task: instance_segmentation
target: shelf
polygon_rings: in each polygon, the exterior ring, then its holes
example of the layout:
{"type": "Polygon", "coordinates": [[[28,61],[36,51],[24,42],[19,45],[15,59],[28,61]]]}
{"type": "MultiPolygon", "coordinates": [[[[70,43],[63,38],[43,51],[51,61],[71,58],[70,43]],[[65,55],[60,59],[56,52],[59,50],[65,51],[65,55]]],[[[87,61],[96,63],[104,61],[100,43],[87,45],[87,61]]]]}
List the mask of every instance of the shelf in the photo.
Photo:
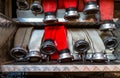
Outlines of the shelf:
{"type": "Polygon", "coordinates": [[[55,65],[49,64],[50,65],[46,64],[26,64],[20,63],[16,64],[12,63],[14,64],[10,64],[2,65],[1,68],[2,72],[120,72],[120,64],[53,64],[55,65]]]}
{"type": "MultiPolygon", "coordinates": [[[[57,25],[62,24],[64,25],[68,28],[77,28],[75,27],[82,28],[99,28],[99,27],[101,23],[102,22],[87,22],[73,21],[66,21],[62,18],[57,19],[60,21],[54,24],[48,24],[50,25],[54,25],[59,24],[57,25]]],[[[43,23],[43,18],[18,18],[14,19],[16,18],[12,19],[18,23],[20,27],[28,26],[41,27],[43,28],[45,25],[48,25],[43,23]]]]}
{"type": "MultiPolygon", "coordinates": [[[[71,28],[72,27],[76,28],[74,27],[85,28],[85,27],[88,28],[99,28],[99,27],[101,23],[102,22],[85,21],[84,19],[86,18],[86,14],[85,16],[82,12],[78,13],[80,14],[80,18],[76,20],[72,21],[69,21],[64,19],[65,11],[64,9],[60,9],[59,11],[58,9],[56,16],[57,14],[56,18],[58,19],[58,22],[54,24],[48,24],[51,25],[62,24],[69,28],[70,27],[71,28]]],[[[30,11],[32,10],[27,10],[25,11],[21,10],[17,10],[17,18],[12,19],[17,22],[21,27],[27,26],[42,27],[43,29],[44,25],[48,25],[43,22],[44,17],[44,13],[36,15],[35,15],[30,11]]],[[[100,15],[96,14],[96,17],[99,18],[99,16],[100,15]]]]}

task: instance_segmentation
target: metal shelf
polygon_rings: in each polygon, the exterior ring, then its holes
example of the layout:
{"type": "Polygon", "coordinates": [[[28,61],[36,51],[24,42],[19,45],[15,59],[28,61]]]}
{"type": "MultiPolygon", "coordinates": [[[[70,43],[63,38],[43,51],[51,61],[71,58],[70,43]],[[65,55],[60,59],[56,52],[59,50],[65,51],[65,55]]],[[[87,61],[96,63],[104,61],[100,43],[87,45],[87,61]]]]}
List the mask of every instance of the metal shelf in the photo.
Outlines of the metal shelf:
{"type": "Polygon", "coordinates": [[[39,63],[37,64],[33,64],[25,63],[27,64],[21,63],[16,64],[12,63],[14,64],[10,64],[2,65],[1,68],[2,72],[120,72],[120,64],[113,64],[115,63],[111,64],[53,64],[55,65],[51,64],[43,64],[39,63]]]}
{"type": "MultiPolygon", "coordinates": [[[[53,26],[57,24],[58,24],[58,26],[62,24],[66,26],[68,28],[99,28],[101,23],[102,22],[87,22],[73,21],[66,21],[62,18],[57,19],[60,21],[54,24],[48,24],[52,26],[53,26]]],[[[16,21],[18,23],[20,27],[23,27],[27,26],[30,27],[28,26],[32,27],[30,26],[35,27],[44,28],[44,26],[48,25],[43,23],[43,18],[17,18],[12,20],[16,21]]]]}
{"type": "MultiPolygon", "coordinates": [[[[82,12],[78,13],[80,14],[80,18],[76,20],[72,21],[65,20],[64,18],[65,10],[64,9],[60,9],[59,11],[58,9],[56,16],[57,14],[56,18],[57,16],[58,22],[54,24],[49,24],[49,25],[53,25],[51,26],[58,24],[58,25],[62,24],[69,28],[69,27],[72,28],[70,27],[76,28],[74,27],[81,28],[99,28],[99,27],[101,23],[102,22],[97,22],[98,21],[100,20],[97,20],[96,22],[91,22],[90,21],[88,22],[89,21],[85,22],[84,19],[86,18],[86,14],[85,16],[82,12]]],[[[42,27],[42,28],[46,25],[43,21],[44,17],[44,13],[36,15],[35,15],[30,11],[32,10],[25,10],[27,11],[21,10],[17,10],[17,18],[12,19],[17,22],[21,27],[28,26],[38,27],[42,27]]],[[[99,19],[99,14],[96,14],[96,17],[99,19]]]]}

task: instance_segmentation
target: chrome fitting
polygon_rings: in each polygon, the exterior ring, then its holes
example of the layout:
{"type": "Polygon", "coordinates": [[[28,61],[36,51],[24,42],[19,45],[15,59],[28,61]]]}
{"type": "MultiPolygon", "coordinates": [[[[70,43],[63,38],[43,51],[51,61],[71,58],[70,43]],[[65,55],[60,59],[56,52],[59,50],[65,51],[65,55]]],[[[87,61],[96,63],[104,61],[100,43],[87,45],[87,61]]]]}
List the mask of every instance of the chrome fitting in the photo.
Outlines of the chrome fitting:
{"type": "Polygon", "coordinates": [[[116,28],[115,24],[111,23],[105,23],[101,25],[100,28],[101,31],[110,30],[115,30],[116,28]]]}
{"type": "Polygon", "coordinates": [[[77,61],[81,60],[81,55],[80,57],[79,53],[75,53],[71,55],[73,56],[72,62],[73,61],[77,61]]]}
{"type": "Polygon", "coordinates": [[[88,53],[86,55],[86,60],[87,60],[91,61],[92,59],[93,54],[91,53],[92,54],[88,53]]]}
{"type": "Polygon", "coordinates": [[[85,9],[84,7],[83,13],[87,15],[88,14],[97,14],[95,13],[99,12],[99,8],[97,4],[94,2],[88,2],[87,4],[86,2],[85,9]]]}
{"type": "Polygon", "coordinates": [[[53,24],[58,22],[58,18],[57,20],[55,13],[45,13],[45,17],[43,21],[44,21],[45,24],[53,24]]]}
{"type": "Polygon", "coordinates": [[[36,62],[40,61],[41,57],[39,53],[40,52],[34,51],[32,51],[28,53],[27,58],[30,62],[36,62]]]}
{"type": "Polygon", "coordinates": [[[69,50],[67,49],[60,51],[59,58],[59,62],[68,62],[72,61],[72,57],[73,58],[71,55],[69,50]]]}
{"type": "Polygon", "coordinates": [[[31,8],[31,11],[35,14],[41,14],[43,11],[43,9],[39,1],[34,1],[33,4],[32,3],[30,10],[31,8]]]}
{"type": "Polygon", "coordinates": [[[118,42],[118,41],[116,37],[110,36],[108,36],[104,38],[103,41],[105,45],[105,46],[107,49],[111,49],[111,50],[115,48],[116,46],[117,48],[118,42]]]}
{"type": "Polygon", "coordinates": [[[69,8],[65,10],[67,11],[66,12],[64,18],[64,19],[69,20],[79,19],[80,15],[77,10],[76,8],[69,8]]]}
{"type": "Polygon", "coordinates": [[[94,53],[92,57],[92,61],[98,62],[102,62],[107,60],[107,58],[105,54],[101,52],[98,52],[94,53]]]}
{"type": "Polygon", "coordinates": [[[41,53],[45,54],[46,55],[50,55],[54,54],[57,50],[53,40],[45,40],[42,45],[41,48],[41,53]]]}
{"type": "Polygon", "coordinates": [[[16,47],[14,48],[10,51],[10,55],[17,60],[22,59],[24,59],[25,58],[27,54],[27,50],[24,49],[20,47],[16,47]]]}
{"type": "Polygon", "coordinates": [[[90,48],[89,43],[87,41],[83,40],[77,40],[79,41],[75,42],[74,47],[75,50],[81,54],[82,53],[83,53],[87,52],[90,48]]]}

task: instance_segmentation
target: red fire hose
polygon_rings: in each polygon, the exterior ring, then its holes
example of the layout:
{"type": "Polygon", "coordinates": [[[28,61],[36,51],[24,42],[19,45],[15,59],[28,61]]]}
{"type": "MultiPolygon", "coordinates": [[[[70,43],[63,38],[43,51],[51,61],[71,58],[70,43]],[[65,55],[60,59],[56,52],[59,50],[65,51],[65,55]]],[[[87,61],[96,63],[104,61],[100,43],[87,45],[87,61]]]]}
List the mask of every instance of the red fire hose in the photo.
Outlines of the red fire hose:
{"type": "MultiPolygon", "coordinates": [[[[50,25],[46,26],[45,25],[44,40],[42,47],[43,46],[41,49],[42,52],[46,54],[49,54],[52,61],[53,60],[58,60],[59,56],[58,58],[60,52],[64,50],[68,49],[67,41],[66,36],[66,27],[65,29],[64,25],[58,26],[59,25],[53,26],[48,26],[50,25]],[[52,52],[51,54],[47,52],[52,52]],[[47,48],[44,49],[44,47],[47,47],[47,48]],[[47,46],[51,46],[49,47],[47,46]],[[55,51],[53,52],[52,51],[55,51]]],[[[57,5],[56,0],[43,0],[43,7],[44,13],[51,13],[49,12],[55,13],[57,9],[57,5]]]]}
{"type": "Polygon", "coordinates": [[[100,0],[99,3],[100,7],[100,11],[101,21],[102,21],[105,23],[100,26],[100,30],[111,30],[116,29],[116,27],[113,21],[114,13],[114,0],[100,0]]]}
{"type": "Polygon", "coordinates": [[[113,20],[114,10],[114,0],[100,0],[99,5],[100,3],[100,9],[101,19],[102,21],[107,20],[113,20]]]}

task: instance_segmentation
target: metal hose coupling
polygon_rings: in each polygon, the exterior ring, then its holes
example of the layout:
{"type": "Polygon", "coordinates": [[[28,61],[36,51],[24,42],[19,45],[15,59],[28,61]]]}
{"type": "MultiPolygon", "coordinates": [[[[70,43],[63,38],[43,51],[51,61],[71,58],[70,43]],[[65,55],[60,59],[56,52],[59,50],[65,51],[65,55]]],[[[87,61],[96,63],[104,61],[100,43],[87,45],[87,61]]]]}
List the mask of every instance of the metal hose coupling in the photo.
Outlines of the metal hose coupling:
{"type": "Polygon", "coordinates": [[[61,50],[59,53],[59,62],[68,62],[72,61],[72,57],[73,58],[70,53],[69,49],[63,49],[65,50],[61,50]]]}
{"type": "Polygon", "coordinates": [[[43,9],[40,1],[34,1],[30,8],[34,15],[35,14],[41,14],[43,11],[43,9]]]}
{"type": "Polygon", "coordinates": [[[85,53],[86,52],[90,49],[89,43],[87,41],[83,40],[77,40],[79,41],[75,42],[74,47],[75,50],[81,54],[85,53]]]}
{"type": "Polygon", "coordinates": [[[105,45],[106,48],[109,49],[113,49],[118,45],[118,41],[116,37],[110,36],[108,36],[104,38],[103,41],[105,45]]]}
{"type": "Polygon", "coordinates": [[[46,40],[42,43],[41,48],[41,53],[42,53],[46,55],[50,55],[54,54],[57,50],[55,44],[53,40],[49,39],[50,40],[46,40]]]}
{"type": "Polygon", "coordinates": [[[28,55],[27,56],[27,57],[30,63],[31,62],[39,62],[41,58],[40,53],[39,51],[30,51],[28,55]]]}
{"type": "Polygon", "coordinates": [[[10,55],[14,58],[15,58],[16,61],[22,61],[26,56],[28,52],[26,49],[20,47],[16,47],[14,48],[10,51],[10,55]]]}
{"type": "Polygon", "coordinates": [[[79,19],[80,15],[77,10],[76,8],[69,8],[65,10],[67,11],[66,12],[64,18],[64,19],[69,20],[79,19]]]}
{"type": "Polygon", "coordinates": [[[97,62],[103,62],[107,60],[107,57],[104,52],[96,52],[94,53],[93,53],[92,57],[92,61],[97,62]]]}
{"type": "Polygon", "coordinates": [[[103,25],[102,23],[99,29],[102,31],[111,30],[109,31],[117,29],[116,28],[115,23],[111,20],[108,20],[104,21],[103,25]]]}
{"type": "Polygon", "coordinates": [[[86,3],[84,8],[83,13],[87,15],[88,14],[97,14],[95,13],[99,12],[99,8],[96,2],[92,1],[86,3]]]}
{"type": "Polygon", "coordinates": [[[17,0],[17,6],[19,10],[25,10],[29,9],[29,5],[27,1],[25,0],[17,0]]]}
{"type": "Polygon", "coordinates": [[[58,22],[58,19],[56,17],[56,13],[52,12],[49,12],[45,13],[45,15],[44,20],[43,20],[45,24],[53,24],[58,22]]]}

